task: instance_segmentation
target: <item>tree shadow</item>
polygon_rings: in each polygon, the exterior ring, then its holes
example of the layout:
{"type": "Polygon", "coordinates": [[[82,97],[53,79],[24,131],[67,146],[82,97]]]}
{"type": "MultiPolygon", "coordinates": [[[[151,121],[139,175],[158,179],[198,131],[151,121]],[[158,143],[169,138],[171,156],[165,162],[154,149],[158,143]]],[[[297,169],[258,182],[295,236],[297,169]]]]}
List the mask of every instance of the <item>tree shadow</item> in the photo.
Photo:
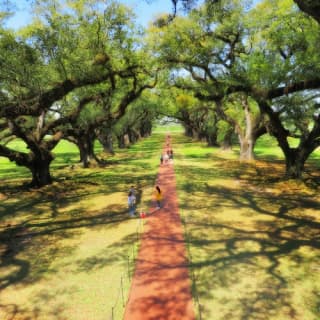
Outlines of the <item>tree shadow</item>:
{"type": "MultiPolygon", "coordinates": [[[[192,249],[193,254],[190,266],[196,277],[197,290],[201,301],[214,300],[218,308],[225,304],[221,318],[248,320],[253,319],[269,319],[282,312],[292,319],[300,319],[301,311],[292,301],[294,282],[286,264],[293,264],[295,269],[299,270],[299,264],[303,263],[303,268],[309,269],[320,263],[319,255],[320,243],[320,222],[316,220],[315,216],[307,213],[310,209],[320,211],[320,202],[314,197],[284,191],[280,194],[273,194],[262,188],[248,188],[238,189],[221,186],[211,186],[207,184],[193,186],[186,182],[183,187],[189,195],[194,193],[197,201],[183,202],[181,207],[189,212],[196,212],[200,208],[208,214],[201,217],[196,214],[192,217],[187,217],[186,222],[188,233],[188,244],[192,249]],[[236,214],[237,210],[243,212],[240,216],[235,216],[234,221],[229,217],[225,217],[218,211],[229,209],[236,214]],[[309,260],[302,254],[306,249],[310,254],[309,260]],[[234,293],[237,287],[234,283],[241,283],[243,280],[245,284],[237,286],[239,291],[234,293]],[[252,279],[252,284],[249,276],[256,277],[252,279]],[[201,191],[202,195],[195,193],[201,191]],[[203,202],[202,197],[208,201],[203,202]]],[[[202,306],[202,315],[204,319],[212,319],[209,309],[202,306]]],[[[314,296],[313,305],[309,310],[315,317],[317,304],[314,296]]]]}
{"type": "Polygon", "coordinates": [[[103,227],[104,228],[109,225],[113,227],[122,222],[128,219],[126,210],[122,211],[109,211],[107,208],[108,212],[91,212],[90,216],[72,217],[72,211],[68,219],[57,221],[49,219],[33,218],[3,229],[0,231],[1,249],[1,261],[0,268],[9,268],[13,271],[0,277],[0,289],[4,289],[14,284],[25,282],[29,283],[40,280],[43,274],[47,273],[52,260],[59,252],[59,255],[69,255],[77,247],[71,246],[60,245],[59,241],[64,239],[77,237],[81,228],[103,227]],[[28,255],[23,259],[18,257],[25,251],[28,255]],[[33,264],[32,274],[30,274],[30,265],[33,264]],[[34,266],[34,260],[38,263],[34,266]]]}
{"type": "Polygon", "coordinates": [[[208,157],[186,155],[181,163],[177,162],[175,172],[180,178],[179,187],[182,191],[179,200],[179,205],[183,212],[190,263],[190,270],[193,280],[193,291],[195,302],[199,297],[202,319],[239,319],[243,320],[282,319],[315,319],[319,314],[319,296],[316,283],[320,281],[317,269],[320,263],[320,222],[317,213],[320,208],[320,202],[317,194],[319,175],[312,167],[306,167],[313,175],[299,182],[291,182],[283,179],[283,161],[257,161],[253,163],[241,163],[236,160],[226,160],[223,155],[213,154],[208,157]],[[299,295],[297,299],[297,291],[303,291],[299,295]],[[200,161],[206,161],[204,166],[200,161]]]}

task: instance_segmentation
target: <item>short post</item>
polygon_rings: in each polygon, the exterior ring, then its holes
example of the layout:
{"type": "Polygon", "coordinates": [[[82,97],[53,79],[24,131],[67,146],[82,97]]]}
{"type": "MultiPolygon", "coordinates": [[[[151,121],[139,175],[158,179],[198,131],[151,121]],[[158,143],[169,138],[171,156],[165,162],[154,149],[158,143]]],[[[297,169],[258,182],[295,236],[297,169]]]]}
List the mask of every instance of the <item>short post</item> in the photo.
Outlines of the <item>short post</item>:
{"type": "Polygon", "coordinates": [[[123,285],[123,278],[121,275],[121,289],[122,301],[123,307],[125,307],[124,296],[124,292],[123,288],[124,290],[123,285]]]}
{"type": "Polygon", "coordinates": [[[128,274],[128,278],[130,281],[131,276],[130,269],[130,257],[131,256],[127,255],[127,260],[128,274]]]}

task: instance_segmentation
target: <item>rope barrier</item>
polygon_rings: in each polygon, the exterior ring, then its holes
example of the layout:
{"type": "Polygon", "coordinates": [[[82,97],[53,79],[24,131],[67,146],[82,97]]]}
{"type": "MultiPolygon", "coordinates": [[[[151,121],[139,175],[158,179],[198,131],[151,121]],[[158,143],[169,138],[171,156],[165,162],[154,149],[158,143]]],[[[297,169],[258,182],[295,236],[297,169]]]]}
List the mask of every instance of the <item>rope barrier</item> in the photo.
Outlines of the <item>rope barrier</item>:
{"type": "MultiPolygon", "coordinates": [[[[200,300],[197,288],[197,278],[193,267],[189,266],[190,274],[191,272],[192,286],[192,290],[194,297],[194,299],[198,313],[198,320],[202,320],[202,312],[201,307],[200,300]]],[[[191,236],[188,230],[187,225],[191,221],[190,219],[186,217],[182,217],[182,221],[184,228],[187,245],[187,249],[188,255],[189,265],[191,265],[192,265],[193,261],[192,253],[190,248],[191,236]]]]}
{"type": "Polygon", "coordinates": [[[143,226],[143,222],[139,217],[134,233],[136,236],[126,256],[127,257],[126,270],[121,273],[120,278],[118,290],[116,295],[116,299],[115,299],[111,309],[110,317],[107,317],[111,320],[116,320],[117,309],[121,309],[122,312],[125,307],[127,300],[125,299],[125,295],[127,288],[130,284],[133,275],[136,258],[138,251],[138,247],[141,237],[143,226]],[[122,303],[120,304],[120,299],[122,303]],[[120,298],[121,295],[121,300],[120,298]]]}

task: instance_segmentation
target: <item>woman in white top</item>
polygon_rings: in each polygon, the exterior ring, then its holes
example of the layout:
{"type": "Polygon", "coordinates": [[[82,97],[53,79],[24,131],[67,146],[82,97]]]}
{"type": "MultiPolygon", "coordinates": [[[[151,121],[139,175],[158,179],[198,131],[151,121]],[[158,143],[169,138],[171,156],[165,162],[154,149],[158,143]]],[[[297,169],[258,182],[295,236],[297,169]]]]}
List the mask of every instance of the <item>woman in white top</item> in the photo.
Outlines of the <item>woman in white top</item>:
{"type": "Polygon", "coordinates": [[[136,202],[136,198],[132,191],[130,191],[128,195],[128,201],[129,213],[130,217],[133,217],[135,214],[136,207],[135,209],[136,202]]]}

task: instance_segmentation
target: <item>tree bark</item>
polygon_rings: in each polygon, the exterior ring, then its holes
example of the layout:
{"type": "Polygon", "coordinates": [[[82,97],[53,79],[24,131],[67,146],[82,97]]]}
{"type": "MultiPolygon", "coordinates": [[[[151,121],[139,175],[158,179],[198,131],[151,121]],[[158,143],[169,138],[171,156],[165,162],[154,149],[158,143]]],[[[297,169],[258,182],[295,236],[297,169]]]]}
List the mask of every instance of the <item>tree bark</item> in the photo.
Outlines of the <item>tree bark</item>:
{"type": "Polygon", "coordinates": [[[131,144],[132,144],[136,143],[139,139],[140,138],[138,132],[137,132],[133,129],[129,129],[127,132],[128,137],[130,145],[131,144]]]}
{"type": "Polygon", "coordinates": [[[98,139],[101,144],[102,144],[104,152],[109,153],[112,155],[116,154],[115,153],[114,151],[113,140],[113,135],[111,130],[107,130],[103,129],[99,132],[98,137],[98,139]]]}
{"type": "Polygon", "coordinates": [[[185,135],[188,137],[193,137],[193,128],[190,126],[186,124],[183,125],[185,130],[185,135]]]}
{"type": "Polygon", "coordinates": [[[80,161],[82,164],[84,168],[88,168],[90,166],[90,162],[91,158],[90,155],[90,151],[88,150],[88,146],[84,144],[80,143],[78,146],[80,153],[80,161]]]}
{"type": "Polygon", "coordinates": [[[37,159],[30,165],[28,165],[32,174],[32,178],[31,185],[33,187],[37,187],[39,188],[52,183],[52,179],[50,173],[50,166],[51,160],[49,159],[45,160],[41,159],[37,159]]]}
{"type": "Polygon", "coordinates": [[[206,140],[208,144],[208,146],[216,147],[220,146],[218,140],[218,116],[215,114],[213,114],[209,120],[207,118],[207,123],[205,126],[205,132],[206,140]]]}
{"type": "Polygon", "coordinates": [[[123,134],[118,134],[120,135],[117,135],[118,142],[118,146],[121,150],[122,149],[126,147],[125,140],[125,135],[123,134]]]}
{"type": "Polygon", "coordinates": [[[77,137],[77,145],[79,149],[80,153],[80,162],[82,162],[84,168],[88,168],[92,162],[97,162],[96,155],[95,157],[94,150],[94,143],[95,137],[89,134],[85,134],[80,137],[77,137]]]}
{"type": "Polygon", "coordinates": [[[144,121],[141,123],[140,130],[140,136],[142,137],[146,137],[151,135],[152,129],[152,122],[150,121],[144,121]]]}
{"type": "Polygon", "coordinates": [[[115,153],[114,151],[113,140],[112,134],[111,132],[107,134],[105,142],[107,143],[103,144],[104,150],[105,151],[111,154],[112,155],[116,154],[115,153]]]}
{"type": "Polygon", "coordinates": [[[218,139],[217,132],[213,132],[209,133],[207,131],[206,136],[206,140],[208,144],[208,146],[215,147],[219,146],[219,144],[217,140],[218,139]]]}
{"type": "Polygon", "coordinates": [[[255,142],[252,137],[240,137],[239,135],[240,147],[240,161],[253,161],[254,159],[254,151],[253,153],[255,142]]]}
{"type": "Polygon", "coordinates": [[[57,135],[53,135],[51,139],[46,141],[38,142],[35,140],[29,139],[27,135],[23,135],[24,140],[31,152],[28,153],[11,150],[11,149],[5,146],[0,145],[0,156],[3,156],[7,158],[11,161],[14,161],[18,166],[22,166],[27,168],[31,171],[32,177],[31,181],[30,186],[35,187],[42,187],[52,183],[52,180],[50,172],[50,165],[53,159],[53,156],[50,150],[55,146],[60,139],[57,135]]]}
{"type": "Polygon", "coordinates": [[[318,115],[314,120],[314,125],[310,132],[304,134],[304,136],[300,137],[300,142],[298,148],[291,148],[288,141],[288,137],[290,136],[290,132],[284,127],[279,117],[279,114],[274,112],[268,103],[264,100],[260,100],[259,105],[260,109],[268,115],[270,122],[268,126],[269,133],[277,139],[278,144],[282,151],[285,157],[286,165],[286,177],[294,179],[300,179],[302,176],[304,170],[304,166],[306,161],[310,155],[320,144],[319,138],[320,136],[320,116],[318,115]]]}
{"type": "Polygon", "coordinates": [[[320,3],[319,1],[311,0],[294,0],[301,10],[303,11],[312,17],[320,24],[320,3]]]}
{"type": "Polygon", "coordinates": [[[286,167],[286,172],[285,174],[287,178],[292,179],[298,179],[302,178],[302,173],[303,175],[305,163],[310,153],[306,148],[290,148],[292,149],[286,151],[285,155],[286,167]]]}
{"type": "Polygon", "coordinates": [[[222,147],[223,150],[231,150],[232,148],[232,139],[234,132],[234,130],[231,126],[230,129],[226,131],[226,132],[223,138],[222,147]]]}

